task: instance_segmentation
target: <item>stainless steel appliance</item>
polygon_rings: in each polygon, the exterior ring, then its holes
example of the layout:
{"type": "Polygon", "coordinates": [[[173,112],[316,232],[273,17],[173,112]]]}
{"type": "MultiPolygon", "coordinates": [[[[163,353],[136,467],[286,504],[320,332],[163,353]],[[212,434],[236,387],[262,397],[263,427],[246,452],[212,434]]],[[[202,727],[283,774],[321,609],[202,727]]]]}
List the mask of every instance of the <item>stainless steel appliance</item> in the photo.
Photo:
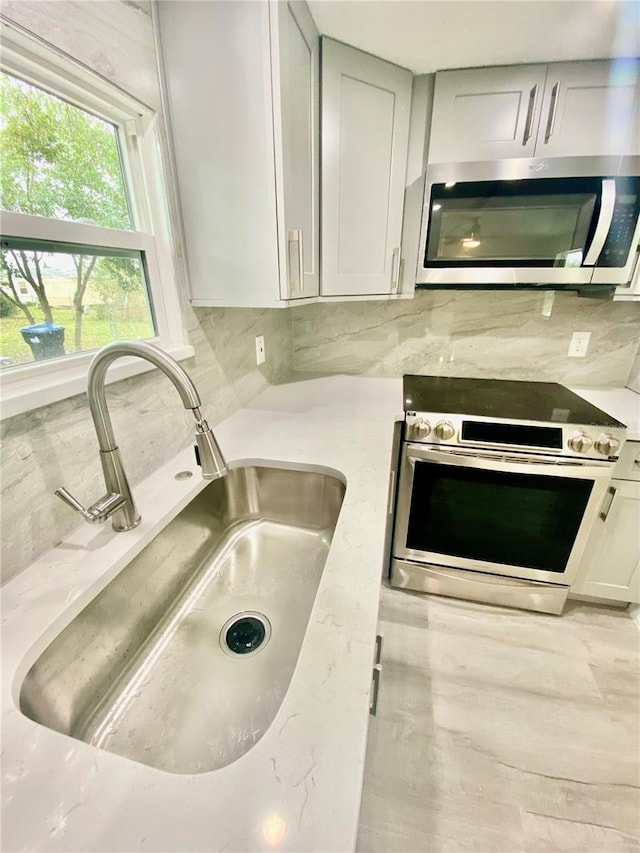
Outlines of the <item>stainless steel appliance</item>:
{"type": "Polygon", "coordinates": [[[631,281],[637,264],[640,235],[640,181],[637,157],[502,161],[494,163],[470,163],[429,166],[427,173],[417,276],[417,284],[432,285],[625,285],[631,281]],[[584,173],[575,174],[579,166],[584,173]]]}
{"type": "Polygon", "coordinates": [[[390,579],[392,586],[560,614],[580,564],[590,527],[601,510],[615,461],[625,440],[626,426],[559,384],[547,383],[407,375],[403,381],[405,418],[400,457],[390,579]]]}

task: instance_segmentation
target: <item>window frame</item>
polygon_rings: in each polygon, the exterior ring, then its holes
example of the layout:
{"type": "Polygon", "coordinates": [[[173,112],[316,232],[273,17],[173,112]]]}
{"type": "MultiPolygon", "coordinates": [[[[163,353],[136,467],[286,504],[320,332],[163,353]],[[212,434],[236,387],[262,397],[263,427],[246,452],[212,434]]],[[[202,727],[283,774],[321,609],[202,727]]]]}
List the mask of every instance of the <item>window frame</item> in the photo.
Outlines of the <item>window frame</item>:
{"type": "MultiPolygon", "coordinates": [[[[157,330],[157,336],[147,339],[178,360],[193,356],[194,350],[187,340],[173,257],[171,229],[158,114],[154,110],[59,50],[3,19],[0,67],[2,71],[48,91],[114,125],[117,129],[121,149],[124,178],[135,230],[127,231],[1,210],[0,232],[3,236],[107,248],[136,250],[144,254],[148,288],[157,330]]],[[[85,391],[88,366],[96,350],[82,352],[0,370],[1,420],[72,396],[85,391]]],[[[152,365],[139,359],[118,359],[107,374],[107,383],[153,369],[152,365]]]]}

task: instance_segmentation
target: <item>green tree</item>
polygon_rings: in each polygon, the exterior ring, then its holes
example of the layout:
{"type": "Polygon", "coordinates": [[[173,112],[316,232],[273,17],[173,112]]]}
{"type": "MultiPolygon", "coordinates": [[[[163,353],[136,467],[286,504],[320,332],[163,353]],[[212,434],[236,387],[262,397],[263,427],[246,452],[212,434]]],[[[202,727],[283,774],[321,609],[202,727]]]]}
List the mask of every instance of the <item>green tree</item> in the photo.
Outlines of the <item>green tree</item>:
{"type": "Polygon", "coordinates": [[[138,262],[132,258],[124,257],[102,257],[95,269],[92,284],[95,289],[109,308],[119,308],[124,310],[125,319],[128,319],[128,307],[130,295],[140,291],[142,284],[141,272],[138,262]]]}
{"type": "Polygon", "coordinates": [[[3,297],[23,312],[29,324],[35,323],[35,319],[28,305],[22,302],[16,279],[23,276],[16,262],[15,253],[9,250],[3,250],[0,256],[0,291],[3,297]]]}
{"type": "MultiPolygon", "coordinates": [[[[0,200],[2,209],[28,214],[95,224],[105,227],[127,229],[132,227],[124,186],[116,131],[112,125],[44,91],[6,74],[0,74],[0,148],[2,152],[2,169],[0,173],[0,200]]],[[[46,322],[53,321],[42,273],[42,252],[13,249],[9,239],[2,249],[2,279],[0,287],[5,296],[19,306],[32,322],[29,309],[22,302],[14,281],[17,276],[27,281],[35,293],[46,322]]],[[[73,303],[75,318],[75,350],[81,349],[82,337],[83,300],[96,263],[96,257],[91,255],[74,255],[76,279],[73,303]]]]}

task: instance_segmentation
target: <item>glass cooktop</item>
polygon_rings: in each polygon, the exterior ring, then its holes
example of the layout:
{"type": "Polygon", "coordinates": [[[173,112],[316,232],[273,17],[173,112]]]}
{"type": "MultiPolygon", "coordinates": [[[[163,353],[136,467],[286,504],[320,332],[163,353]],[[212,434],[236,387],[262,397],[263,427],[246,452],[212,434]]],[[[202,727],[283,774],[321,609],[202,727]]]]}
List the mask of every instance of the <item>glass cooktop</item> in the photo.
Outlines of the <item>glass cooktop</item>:
{"type": "Polygon", "coordinates": [[[457,414],[471,417],[475,416],[490,417],[515,421],[537,421],[553,423],[592,425],[607,427],[624,427],[625,425],[560,384],[542,382],[433,376],[408,374],[403,376],[404,410],[425,413],[457,414]]]}

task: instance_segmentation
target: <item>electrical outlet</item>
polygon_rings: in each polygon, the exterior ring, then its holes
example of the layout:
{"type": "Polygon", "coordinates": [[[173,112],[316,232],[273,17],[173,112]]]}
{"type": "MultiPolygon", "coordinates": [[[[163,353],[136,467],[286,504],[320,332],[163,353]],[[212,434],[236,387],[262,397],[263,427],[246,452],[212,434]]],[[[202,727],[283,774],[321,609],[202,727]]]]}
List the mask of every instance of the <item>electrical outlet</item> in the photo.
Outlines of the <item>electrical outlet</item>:
{"type": "Polygon", "coordinates": [[[591,335],[591,332],[574,332],[571,339],[567,357],[582,357],[586,356],[591,335]]]}
{"type": "Polygon", "coordinates": [[[264,336],[255,336],[256,360],[257,365],[263,364],[266,359],[266,354],[264,336]]]}

